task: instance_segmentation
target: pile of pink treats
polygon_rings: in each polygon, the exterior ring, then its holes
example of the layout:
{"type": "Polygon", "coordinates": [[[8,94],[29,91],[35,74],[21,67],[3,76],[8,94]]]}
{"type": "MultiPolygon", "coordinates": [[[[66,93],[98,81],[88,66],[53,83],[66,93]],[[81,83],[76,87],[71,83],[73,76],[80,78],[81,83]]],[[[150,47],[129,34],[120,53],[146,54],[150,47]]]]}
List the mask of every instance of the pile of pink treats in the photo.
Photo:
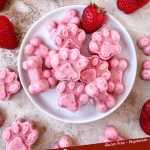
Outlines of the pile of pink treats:
{"type": "Polygon", "coordinates": [[[86,57],[81,54],[82,48],[82,44],[85,39],[86,35],[85,31],[80,28],[81,21],[76,11],[74,10],[68,10],[65,14],[62,19],[56,22],[52,21],[48,22],[46,26],[47,32],[49,33],[50,39],[60,50],[53,50],[48,48],[44,45],[42,40],[38,37],[31,38],[30,43],[25,46],[24,51],[25,55],[31,57],[24,61],[22,65],[24,69],[28,71],[31,83],[28,89],[31,94],[38,94],[46,91],[57,86],[58,97],[57,101],[59,106],[67,109],[72,112],[76,112],[79,110],[80,106],[88,102],[91,97],[94,101],[94,106],[97,111],[103,113],[115,106],[116,100],[116,96],[120,95],[124,92],[125,86],[123,80],[123,72],[127,69],[128,65],[127,61],[121,58],[117,57],[121,51],[121,47],[119,44],[120,36],[118,32],[114,30],[110,31],[110,30],[106,28],[102,28],[99,32],[93,32],[89,46],[89,51],[93,54],[92,57],[86,57]],[[46,69],[42,69],[43,63],[46,69]]]}

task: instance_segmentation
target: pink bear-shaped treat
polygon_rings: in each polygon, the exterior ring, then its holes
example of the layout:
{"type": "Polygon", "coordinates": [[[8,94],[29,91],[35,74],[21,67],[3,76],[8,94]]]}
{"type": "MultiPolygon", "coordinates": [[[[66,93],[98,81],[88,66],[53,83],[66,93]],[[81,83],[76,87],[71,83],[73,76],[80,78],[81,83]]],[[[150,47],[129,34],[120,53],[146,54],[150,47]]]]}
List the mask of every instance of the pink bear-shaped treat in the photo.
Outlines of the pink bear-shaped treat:
{"type": "Polygon", "coordinates": [[[92,34],[92,38],[90,43],[89,45],[89,49],[92,53],[96,54],[100,55],[99,56],[102,60],[106,60],[110,59],[113,55],[119,54],[121,51],[121,47],[118,42],[119,42],[120,38],[120,36],[118,32],[114,30],[112,31],[108,30],[110,29],[104,28],[99,32],[95,32],[92,34]]]}
{"type": "Polygon", "coordinates": [[[20,81],[19,81],[18,77],[18,73],[11,71],[11,69],[3,68],[1,69],[0,70],[0,100],[3,101],[10,100],[13,96],[13,95],[17,93],[21,87],[20,81]]]}
{"type": "Polygon", "coordinates": [[[137,40],[137,44],[138,48],[142,50],[142,51],[145,55],[150,56],[150,36],[146,37],[142,37],[137,40]]]}
{"type": "Polygon", "coordinates": [[[112,58],[108,61],[109,65],[111,74],[111,76],[108,82],[108,90],[106,90],[110,93],[114,93],[118,95],[122,94],[124,91],[123,75],[123,72],[127,69],[128,65],[126,60],[122,59],[112,58]]]}
{"type": "Polygon", "coordinates": [[[6,150],[30,150],[32,149],[32,145],[37,139],[39,135],[39,131],[38,129],[34,127],[33,122],[34,121],[30,120],[26,121],[22,119],[18,119],[14,121],[10,127],[8,127],[4,130],[3,137],[4,140],[6,144],[6,150]]]}
{"type": "Polygon", "coordinates": [[[37,94],[47,91],[49,89],[49,85],[48,81],[44,78],[42,70],[42,58],[39,56],[33,56],[31,57],[25,61],[24,61],[22,66],[23,66],[24,69],[28,71],[30,80],[31,82],[31,84],[30,84],[28,89],[31,94],[37,94]]]}
{"type": "Polygon", "coordinates": [[[94,106],[97,111],[100,112],[104,113],[105,112],[109,109],[114,107],[116,101],[114,97],[110,94],[106,92],[108,87],[107,82],[103,77],[98,77],[100,78],[97,78],[92,82],[86,85],[85,90],[88,95],[93,98],[94,98],[94,106]]]}
{"type": "Polygon", "coordinates": [[[112,142],[126,140],[120,135],[119,135],[115,127],[113,126],[107,126],[105,129],[103,134],[100,138],[100,143],[103,143],[112,142]]]}
{"type": "Polygon", "coordinates": [[[141,79],[146,81],[150,80],[150,60],[146,60],[148,61],[144,61],[142,64],[141,77],[141,79]]]}

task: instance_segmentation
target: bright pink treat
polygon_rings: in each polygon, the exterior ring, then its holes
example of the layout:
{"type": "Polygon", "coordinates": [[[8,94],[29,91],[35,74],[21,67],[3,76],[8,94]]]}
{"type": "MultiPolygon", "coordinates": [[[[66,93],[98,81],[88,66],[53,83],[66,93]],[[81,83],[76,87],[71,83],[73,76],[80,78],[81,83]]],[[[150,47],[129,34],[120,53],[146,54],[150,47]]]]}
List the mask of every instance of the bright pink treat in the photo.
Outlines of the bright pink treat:
{"type": "Polygon", "coordinates": [[[58,54],[54,55],[51,60],[51,64],[52,66],[55,70],[55,75],[58,80],[65,80],[76,81],[80,79],[80,71],[84,69],[85,68],[87,64],[87,60],[86,57],[85,57],[81,55],[79,50],[78,49],[74,49],[70,50],[66,48],[64,48],[60,50],[58,54]]]}
{"type": "Polygon", "coordinates": [[[126,140],[120,135],[119,135],[115,127],[113,126],[107,126],[109,127],[105,127],[107,128],[105,129],[103,134],[100,138],[100,143],[103,143],[112,142],[126,140]]]}
{"type": "Polygon", "coordinates": [[[47,91],[49,88],[49,84],[47,80],[43,75],[42,68],[42,58],[39,56],[33,56],[31,57],[25,61],[24,61],[22,66],[23,66],[24,69],[28,71],[30,80],[31,82],[31,84],[30,84],[28,89],[31,94],[37,94],[47,91]]]}
{"type": "Polygon", "coordinates": [[[61,82],[58,84],[57,91],[59,96],[58,99],[58,105],[63,108],[65,108],[71,111],[71,112],[75,112],[78,111],[79,107],[83,104],[87,103],[89,100],[89,96],[86,94],[85,89],[85,84],[81,82],[75,82],[63,81],[65,82],[61,82]]]}
{"type": "Polygon", "coordinates": [[[118,95],[122,94],[124,91],[123,73],[127,68],[128,66],[127,61],[123,59],[112,58],[108,61],[110,68],[111,76],[109,81],[108,82],[108,90],[106,90],[110,93],[114,93],[118,95]]]}
{"type": "Polygon", "coordinates": [[[3,68],[1,69],[0,70],[0,100],[3,101],[10,100],[13,96],[15,94],[18,92],[21,86],[21,85],[18,79],[18,74],[16,72],[12,72],[11,69],[3,68]]]}
{"type": "Polygon", "coordinates": [[[1,113],[0,114],[0,128],[3,124],[3,117],[1,113]]]}
{"type": "Polygon", "coordinates": [[[45,69],[44,71],[43,69],[43,74],[46,79],[48,80],[50,88],[55,88],[57,86],[58,82],[58,81],[55,76],[55,72],[54,69],[49,70],[51,69],[45,69]]]}
{"type": "Polygon", "coordinates": [[[61,24],[57,26],[56,24],[52,24],[52,22],[47,24],[47,29],[49,33],[50,37],[50,38],[58,48],[66,48],[71,49],[76,48],[80,50],[81,52],[82,47],[82,43],[85,39],[86,33],[85,35],[85,31],[79,28],[78,27],[77,25],[73,24],[66,24],[68,25],[61,24]]]}
{"type": "Polygon", "coordinates": [[[142,80],[147,80],[145,81],[150,80],[150,60],[146,60],[148,61],[144,61],[142,64],[141,77],[142,80]]]}
{"type": "Polygon", "coordinates": [[[145,55],[150,56],[150,36],[146,37],[139,38],[137,41],[137,44],[138,48],[142,50],[142,51],[145,55]]]}
{"type": "Polygon", "coordinates": [[[32,120],[26,121],[23,120],[23,119],[19,119],[15,121],[14,121],[11,126],[5,129],[3,134],[3,138],[6,144],[6,150],[30,150],[32,149],[32,145],[37,139],[39,135],[39,133],[38,129],[34,127],[32,120]]]}
{"type": "Polygon", "coordinates": [[[81,71],[81,75],[80,80],[83,82],[87,83],[87,84],[94,81],[95,79],[99,77],[104,77],[107,81],[110,78],[111,74],[109,70],[108,69],[108,65],[107,61],[103,61],[98,57],[100,56],[94,55],[91,57],[87,57],[88,63],[86,67],[81,71]]]}
{"type": "Polygon", "coordinates": [[[104,113],[105,112],[109,109],[114,107],[116,101],[114,97],[110,94],[109,94],[106,92],[108,87],[107,82],[103,77],[98,77],[100,78],[97,78],[92,82],[86,85],[85,90],[88,95],[93,98],[94,98],[94,106],[97,111],[100,112],[104,113]]]}
{"type": "Polygon", "coordinates": [[[121,51],[121,47],[118,42],[119,42],[120,38],[120,36],[118,32],[114,30],[112,31],[108,30],[110,29],[104,28],[99,32],[95,32],[92,34],[92,38],[90,43],[89,45],[89,49],[92,53],[97,54],[99,55],[102,60],[106,60],[110,59],[113,55],[119,54],[121,51]]]}
{"type": "Polygon", "coordinates": [[[56,149],[60,148],[71,147],[73,146],[72,141],[70,137],[71,136],[65,135],[64,135],[60,137],[54,144],[52,149],[56,149]]]}

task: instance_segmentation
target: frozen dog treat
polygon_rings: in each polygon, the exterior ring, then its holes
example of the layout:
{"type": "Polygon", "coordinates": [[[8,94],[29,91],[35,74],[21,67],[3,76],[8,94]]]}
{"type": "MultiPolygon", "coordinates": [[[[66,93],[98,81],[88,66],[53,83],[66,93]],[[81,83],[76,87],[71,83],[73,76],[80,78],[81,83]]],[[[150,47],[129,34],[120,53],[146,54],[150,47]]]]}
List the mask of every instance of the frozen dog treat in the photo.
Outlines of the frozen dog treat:
{"type": "Polygon", "coordinates": [[[33,56],[31,57],[25,61],[24,61],[22,65],[24,69],[28,71],[30,80],[31,82],[31,84],[30,84],[28,89],[31,94],[37,94],[47,91],[49,88],[49,84],[47,80],[47,79],[44,78],[42,70],[42,58],[39,56],[33,56]]]}
{"type": "Polygon", "coordinates": [[[106,129],[105,129],[103,134],[100,138],[100,143],[104,143],[118,141],[126,140],[120,135],[119,135],[115,127],[113,126],[107,126],[106,129]]]}
{"type": "Polygon", "coordinates": [[[66,48],[64,48],[60,50],[58,54],[54,55],[51,60],[51,64],[52,66],[55,70],[55,75],[58,80],[65,80],[76,81],[80,79],[80,74],[81,70],[82,70],[86,67],[87,63],[87,58],[81,55],[79,50],[78,49],[74,49],[70,50],[66,48]]]}
{"type": "Polygon", "coordinates": [[[71,49],[76,48],[80,50],[81,52],[82,47],[82,43],[85,39],[86,33],[85,35],[85,31],[79,28],[78,27],[77,25],[73,24],[66,24],[68,25],[61,24],[57,26],[55,23],[55,25],[50,23],[47,24],[47,29],[49,33],[50,37],[50,38],[58,48],[66,48],[71,49]]]}
{"type": "Polygon", "coordinates": [[[72,141],[70,137],[71,136],[65,135],[64,135],[60,137],[54,144],[52,149],[56,149],[60,148],[71,147],[73,146],[72,141]]]}
{"type": "Polygon", "coordinates": [[[15,94],[18,92],[21,86],[21,85],[18,79],[18,75],[17,73],[12,71],[11,69],[3,68],[1,69],[0,70],[0,100],[3,101],[10,100],[13,96],[15,94]]]}
{"type": "Polygon", "coordinates": [[[3,117],[1,113],[0,114],[0,128],[3,124],[3,117]]]}
{"type": "Polygon", "coordinates": [[[110,31],[109,29],[105,28],[104,28],[99,32],[95,32],[92,34],[92,38],[90,43],[89,46],[89,50],[94,54],[98,54],[102,60],[106,60],[110,59],[113,55],[119,54],[121,51],[121,46],[119,44],[120,36],[118,32],[114,30],[110,31]]]}
{"type": "Polygon", "coordinates": [[[5,129],[3,134],[3,138],[6,144],[6,150],[30,150],[32,149],[32,145],[37,139],[39,135],[39,133],[38,129],[34,127],[33,122],[32,120],[26,121],[22,120],[24,119],[19,119],[15,121],[14,121],[11,126],[5,129]]]}
{"type": "Polygon", "coordinates": [[[142,51],[145,55],[150,56],[150,36],[146,37],[139,38],[137,41],[137,44],[138,48],[142,50],[142,51]]]}
{"type": "Polygon", "coordinates": [[[49,70],[51,69],[46,69],[42,71],[44,72],[43,73],[44,77],[48,80],[50,88],[55,88],[57,86],[58,82],[58,81],[55,77],[55,73],[54,69],[49,70]]]}
{"type": "Polygon", "coordinates": [[[124,91],[124,85],[122,77],[123,79],[123,72],[127,69],[128,65],[126,60],[122,59],[112,58],[108,61],[110,68],[111,76],[108,82],[108,90],[106,90],[110,93],[114,93],[119,95],[123,93],[124,91]]]}
{"type": "Polygon", "coordinates": [[[98,57],[100,56],[94,55],[91,57],[87,57],[88,63],[86,67],[81,71],[81,75],[80,80],[83,82],[87,83],[87,84],[94,81],[95,79],[99,77],[104,77],[107,81],[110,78],[111,74],[109,70],[108,69],[108,65],[107,61],[103,61],[98,57]]]}
{"type": "Polygon", "coordinates": [[[146,81],[149,80],[150,80],[150,60],[146,60],[148,61],[143,61],[142,66],[141,75],[141,79],[146,81]]]}
{"type": "Polygon", "coordinates": [[[71,112],[75,112],[78,111],[79,107],[83,104],[87,103],[89,100],[89,96],[86,94],[85,89],[85,84],[81,82],[75,82],[63,81],[65,82],[61,82],[58,84],[57,91],[59,96],[58,97],[58,105],[63,108],[65,108],[71,111],[71,112]]]}

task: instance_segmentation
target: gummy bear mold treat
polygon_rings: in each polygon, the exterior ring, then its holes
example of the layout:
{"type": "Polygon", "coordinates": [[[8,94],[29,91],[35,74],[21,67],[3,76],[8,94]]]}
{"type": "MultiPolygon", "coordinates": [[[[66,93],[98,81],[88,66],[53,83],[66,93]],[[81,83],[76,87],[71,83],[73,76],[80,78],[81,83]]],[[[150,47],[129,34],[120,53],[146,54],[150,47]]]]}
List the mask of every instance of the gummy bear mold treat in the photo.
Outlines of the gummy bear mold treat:
{"type": "Polygon", "coordinates": [[[19,90],[21,86],[21,85],[18,79],[18,75],[17,73],[12,71],[11,69],[3,68],[1,69],[0,70],[0,100],[3,101],[10,100],[13,96],[15,94],[18,92],[19,92],[19,90]]]}
{"type": "Polygon", "coordinates": [[[54,55],[51,60],[51,64],[52,66],[55,70],[55,75],[58,80],[65,80],[76,81],[80,79],[80,71],[84,69],[85,68],[87,64],[87,60],[86,57],[85,57],[81,55],[79,50],[78,49],[74,49],[70,50],[66,48],[64,48],[60,50],[58,54],[54,55]]]}
{"type": "Polygon", "coordinates": [[[80,80],[83,82],[87,83],[87,84],[94,81],[95,79],[99,77],[104,77],[107,81],[110,78],[111,74],[109,70],[108,69],[108,65],[107,61],[103,61],[98,57],[100,56],[94,55],[91,57],[86,57],[88,61],[88,63],[86,67],[81,71],[81,75],[80,80]]]}
{"type": "Polygon", "coordinates": [[[78,111],[79,107],[83,104],[87,103],[89,100],[89,96],[86,94],[85,89],[85,84],[81,82],[75,82],[63,81],[65,82],[61,82],[58,84],[57,91],[59,96],[58,97],[58,106],[63,107],[61,108],[65,108],[71,111],[71,112],[75,112],[78,111]]]}
{"type": "Polygon", "coordinates": [[[142,51],[145,55],[150,56],[150,36],[146,37],[142,37],[137,40],[137,44],[138,48],[142,50],[142,51]]]}
{"type": "Polygon", "coordinates": [[[17,119],[19,120],[15,120],[10,127],[8,127],[4,130],[3,137],[4,140],[6,144],[6,150],[30,150],[32,149],[32,145],[37,139],[39,135],[39,133],[38,129],[34,127],[33,122],[32,120],[26,121],[25,121],[22,119],[17,119]]]}
{"type": "Polygon", "coordinates": [[[31,57],[25,61],[24,61],[22,65],[24,69],[28,71],[30,80],[31,82],[31,84],[30,84],[28,89],[31,94],[37,94],[47,91],[49,88],[49,84],[48,82],[43,75],[42,68],[42,58],[39,56],[33,56],[31,57]]]}
{"type": "Polygon", "coordinates": [[[73,146],[72,141],[70,137],[71,136],[65,135],[64,135],[60,137],[54,144],[52,148],[53,149],[63,148],[68,147],[72,147],[73,146]]]}
{"type": "Polygon", "coordinates": [[[141,75],[141,79],[146,81],[150,80],[150,60],[145,60],[147,61],[143,61],[142,66],[141,75]]]}
{"type": "Polygon", "coordinates": [[[114,93],[118,95],[122,94],[124,91],[123,73],[127,68],[128,66],[127,61],[123,59],[113,58],[112,58],[108,61],[109,65],[111,74],[110,80],[108,82],[108,90],[106,90],[110,93],[114,93]]]}
{"type": "Polygon", "coordinates": [[[61,24],[57,26],[58,25],[50,23],[48,24],[47,25],[47,31],[49,32],[50,38],[59,49],[64,48],[72,49],[75,48],[79,49],[81,52],[82,47],[82,43],[85,39],[86,33],[85,35],[85,31],[79,28],[78,27],[77,25],[73,24],[66,24],[68,25],[61,24]]]}
{"type": "Polygon", "coordinates": [[[3,124],[3,117],[1,113],[0,114],[0,128],[3,124]]]}
{"type": "Polygon", "coordinates": [[[115,127],[113,126],[107,126],[104,131],[104,132],[100,138],[100,143],[104,143],[118,141],[126,140],[120,135],[119,135],[115,127]]]}
{"type": "Polygon", "coordinates": [[[114,30],[110,31],[109,29],[105,28],[104,28],[99,32],[95,32],[92,34],[92,38],[90,44],[89,43],[89,48],[90,52],[92,52],[94,54],[98,54],[102,60],[106,60],[110,59],[113,55],[119,54],[121,51],[121,47],[118,42],[119,42],[120,38],[120,36],[118,32],[114,30]]]}

